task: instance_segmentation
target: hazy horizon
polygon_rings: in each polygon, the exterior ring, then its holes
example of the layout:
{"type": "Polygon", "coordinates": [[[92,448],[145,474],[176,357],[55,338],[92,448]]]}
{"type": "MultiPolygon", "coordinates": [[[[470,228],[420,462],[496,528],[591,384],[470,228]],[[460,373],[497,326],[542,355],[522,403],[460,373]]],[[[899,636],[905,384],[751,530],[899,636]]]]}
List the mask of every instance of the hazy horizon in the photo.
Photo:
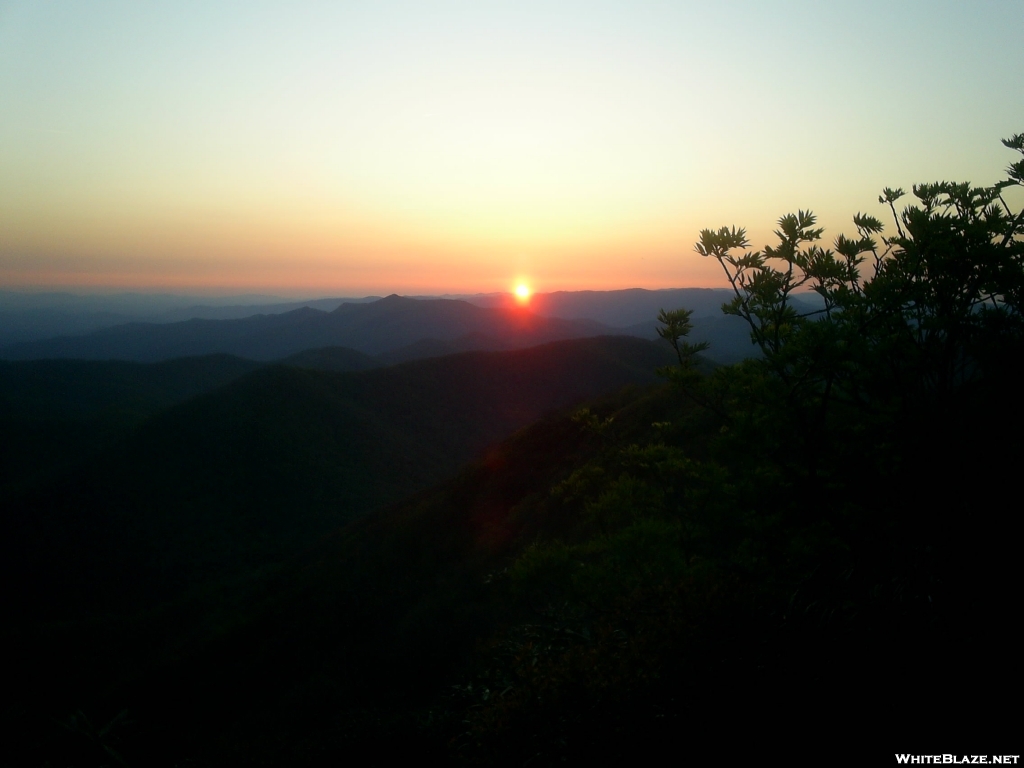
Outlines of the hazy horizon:
{"type": "Polygon", "coordinates": [[[72,6],[46,2],[0,3],[0,288],[342,296],[505,292],[522,279],[536,291],[724,286],[719,266],[692,253],[700,228],[743,225],[757,248],[770,239],[778,216],[798,208],[815,210],[830,242],[858,211],[886,216],[876,199],[881,188],[944,178],[986,184],[998,179],[1008,159],[998,140],[1024,128],[1024,101],[1010,97],[1024,68],[1024,12],[1008,0],[971,5],[917,0],[897,3],[662,3],[376,4],[177,4],[156,7],[117,2],[72,6]]]}
{"type": "MultiPolygon", "coordinates": [[[[445,292],[429,293],[403,293],[393,290],[385,290],[374,292],[350,292],[344,295],[336,291],[322,291],[318,292],[281,290],[273,293],[256,293],[223,287],[203,289],[164,289],[157,287],[148,288],[144,287],[123,289],[103,286],[74,286],[68,287],[30,286],[0,286],[0,298],[15,296],[21,297],[64,296],[83,298],[106,298],[127,297],[219,300],[237,300],[244,299],[254,301],[279,300],[283,302],[309,301],[344,298],[360,299],[379,298],[394,295],[417,299],[505,296],[515,296],[514,290],[445,292]]],[[[717,286],[711,287],[674,285],[658,288],[646,288],[635,286],[599,289],[562,289],[547,291],[531,291],[531,296],[555,293],[599,293],[633,291],[667,292],[683,290],[728,290],[728,286],[717,286]]]]}

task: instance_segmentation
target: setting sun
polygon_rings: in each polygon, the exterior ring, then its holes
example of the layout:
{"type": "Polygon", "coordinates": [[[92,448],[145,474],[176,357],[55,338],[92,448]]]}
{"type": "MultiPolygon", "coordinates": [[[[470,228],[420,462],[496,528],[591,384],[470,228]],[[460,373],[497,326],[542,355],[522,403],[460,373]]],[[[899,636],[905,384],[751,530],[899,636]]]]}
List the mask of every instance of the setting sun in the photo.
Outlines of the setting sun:
{"type": "Polygon", "coordinates": [[[515,288],[514,291],[517,301],[524,304],[529,301],[531,294],[531,289],[526,283],[518,283],[515,288]]]}

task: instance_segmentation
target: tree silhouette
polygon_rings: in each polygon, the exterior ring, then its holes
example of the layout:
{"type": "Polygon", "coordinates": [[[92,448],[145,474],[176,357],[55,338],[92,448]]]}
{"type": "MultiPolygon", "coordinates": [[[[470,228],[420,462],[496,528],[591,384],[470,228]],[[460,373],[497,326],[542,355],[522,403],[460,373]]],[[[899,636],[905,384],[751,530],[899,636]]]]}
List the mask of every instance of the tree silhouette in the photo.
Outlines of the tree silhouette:
{"type": "MultiPolygon", "coordinates": [[[[899,209],[905,191],[886,188],[878,200],[892,214],[894,231],[887,231],[880,218],[860,212],[853,217],[854,235],[839,234],[829,248],[821,245],[823,230],[810,210],[787,214],[778,219],[777,244],[752,251],[744,228],[702,229],[694,250],[719,262],[735,295],[722,312],[742,318],[762,355],[704,382],[692,372],[693,355],[702,349],[679,341],[690,332],[689,312],[662,312],[660,334],[675,346],[680,365],[672,376],[692,398],[712,407],[729,426],[758,425],[744,433],[749,445],[782,458],[798,474],[813,480],[840,470],[822,466],[824,462],[855,461],[852,445],[878,452],[917,433],[955,432],[973,417],[963,398],[1006,365],[1007,348],[1024,338],[1024,210],[1014,211],[1006,197],[1007,189],[1024,186],[1024,159],[1008,166],[1005,179],[986,187],[943,181],[913,186],[914,203],[899,209]],[[818,306],[807,310],[807,295],[814,297],[818,306]]],[[[1006,147],[1024,156],[1024,133],[1002,141],[1006,147]]]]}

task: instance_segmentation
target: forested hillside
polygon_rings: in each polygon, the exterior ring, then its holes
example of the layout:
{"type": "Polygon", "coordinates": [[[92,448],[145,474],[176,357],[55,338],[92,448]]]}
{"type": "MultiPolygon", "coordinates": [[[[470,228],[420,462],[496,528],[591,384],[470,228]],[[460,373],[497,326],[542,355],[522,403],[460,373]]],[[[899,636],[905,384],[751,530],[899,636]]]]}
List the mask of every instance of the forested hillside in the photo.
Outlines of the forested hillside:
{"type": "MultiPolygon", "coordinates": [[[[7,609],[52,616],[54,608],[87,612],[101,606],[139,605],[194,585],[278,562],[339,525],[447,477],[482,448],[555,409],[630,384],[651,384],[655,368],[670,359],[667,348],[635,338],[613,337],[563,342],[509,353],[469,353],[358,373],[339,373],[286,366],[265,367],[155,415],[103,449],[87,453],[62,473],[58,464],[44,480],[9,493],[3,531],[4,573],[36,585],[28,594],[8,582],[3,594],[7,609]]],[[[69,408],[84,408],[88,394],[98,401],[119,395],[116,375],[124,369],[151,400],[175,384],[170,372],[202,368],[203,359],[174,365],[36,363],[20,373],[38,380],[40,368],[60,368],[69,408]],[[100,387],[89,378],[103,365],[110,369],[110,387],[100,387]],[[67,370],[77,366],[78,379],[67,370]]],[[[22,413],[54,396],[40,385],[16,400],[22,413]]],[[[52,434],[51,444],[96,424],[89,420],[72,429],[60,421],[36,441],[52,434]]],[[[38,414],[25,431],[47,424],[38,414]]]]}
{"type": "Polygon", "coordinates": [[[21,490],[42,482],[110,447],[158,411],[228,383],[260,367],[259,363],[223,355],[181,359],[150,365],[118,361],[50,360],[0,362],[0,483],[0,493],[10,498],[21,490]]]}

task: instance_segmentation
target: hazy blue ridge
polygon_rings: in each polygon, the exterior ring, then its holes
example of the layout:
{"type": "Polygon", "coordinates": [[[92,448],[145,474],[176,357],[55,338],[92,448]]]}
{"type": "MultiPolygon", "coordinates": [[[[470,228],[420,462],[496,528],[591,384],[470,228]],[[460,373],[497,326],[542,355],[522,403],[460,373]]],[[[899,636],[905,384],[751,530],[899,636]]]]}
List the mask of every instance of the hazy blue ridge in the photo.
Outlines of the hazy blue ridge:
{"type": "Polygon", "coordinates": [[[536,294],[529,310],[510,304],[507,296],[482,297],[485,308],[468,301],[449,299],[414,299],[392,296],[380,300],[339,303],[328,299],[320,304],[335,307],[329,312],[308,305],[288,311],[231,319],[195,319],[179,322],[128,323],[83,334],[15,344],[0,348],[0,356],[10,359],[72,358],[153,361],[220,352],[262,361],[279,360],[313,349],[342,346],[391,363],[461,351],[518,349],[558,339],[603,335],[615,333],[655,339],[658,310],[684,306],[695,309],[695,340],[712,342],[707,357],[726,364],[752,355],[754,350],[741,319],[721,315],[721,304],[728,292],[709,289],[687,289],[656,291],[634,289],[623,291],[536,294]]]}
{"type": "Polygon", "coordinates": [[[377,354],[405,346],[428,337],[447,341],[475,332],[502,339],[506,345],[520,348],[555,340],[600,335],[610,329],[594,321],[547,318],[528,313],[477,307],[465,302],[450,300],[421,301],[394,296],[366,304],[343,304],[331,313],[307,307],[285,313],[230,320],[193,320],[169,324],[133,323],[97,331],[81,337],[68,337],[11,345],[1,351],[7,359],[71,358],[151,361],[218,352],[259,360],[280,359],[304,350],[332,346],[348,347],[367,354],[377,354]]]}

